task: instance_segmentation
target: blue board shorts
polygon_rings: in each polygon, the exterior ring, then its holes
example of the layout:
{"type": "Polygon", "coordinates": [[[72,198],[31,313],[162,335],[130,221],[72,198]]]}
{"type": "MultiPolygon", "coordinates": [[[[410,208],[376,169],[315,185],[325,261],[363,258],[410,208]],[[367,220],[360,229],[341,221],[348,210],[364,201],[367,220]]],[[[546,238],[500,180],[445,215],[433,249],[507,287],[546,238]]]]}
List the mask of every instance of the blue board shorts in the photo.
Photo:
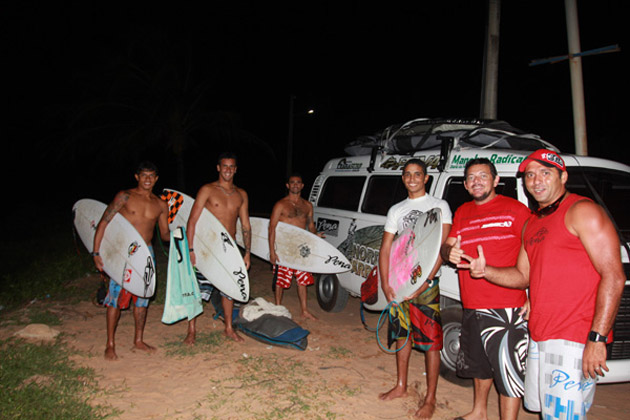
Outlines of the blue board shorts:
{"type": "MultiPolygon", "coordinates": [[[[132,300],[136,308],[147,308],[149,303],[149,298],[144,298],[134,295],[110,278],[108,293],[103,303],[106,306],[121,309],[125,309],[129,307],[132,300]]],[[[152,246],[148,246],[152,257],[155,261],[154,251],[152,246]]]]}

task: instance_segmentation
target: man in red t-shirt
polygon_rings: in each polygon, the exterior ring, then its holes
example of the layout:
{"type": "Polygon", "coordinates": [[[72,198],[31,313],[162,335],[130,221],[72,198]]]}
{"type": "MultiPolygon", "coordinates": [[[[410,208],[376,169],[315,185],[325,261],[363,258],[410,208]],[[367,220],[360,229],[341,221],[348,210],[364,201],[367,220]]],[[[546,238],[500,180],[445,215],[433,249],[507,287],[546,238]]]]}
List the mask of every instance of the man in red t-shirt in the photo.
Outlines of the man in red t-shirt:
{"type": "MultiPolygon", "coordinates": [[[[525,360],[528,340],[527,325],[523,309],[527,299],[526,291],[497,286],[483,279],[472,279],[468,270],[459,269],[460,293],[464,310],[460,342],[460,351],[457,362],[457,372],[459,376],[473,378],[474,396],[473,410],[463,418],[487,418],[487,401],[493,380],[500,395],[500,415],[503,420],[517,418],[524,390],[525,360]]],[[[478,246],[483,244],[486,257],[494,265],[504,267],[515,265],[520,248],[522,228],[530,213],[529,209],[517,200],[497,194],[495,188],[500,180],[494,164],[486,158],[478,158],[468,162],[465,168],[464,186],[473,199],[457,209],[449,236],[440,250],[443,259],[455,265],[461,264],[463,255],[474,255],[478,246]]]]}
{"type": "Polygon", "coordinates": [[[518,288],[529,287],[531,303],[529,326],[531,337],[528,352],[524,402],[527,409],[543,413],[542,418],[558,418],[585,419],[594,397],[597,376],[608,370],[606,363],[606,343],[612,327],[624,287],[625,279],[620,257],[619,238],[611,221],[603,209],[589,199],[567,192],[566,187],[568,176],[564,160],[552,150],[539,149],[528,156],[519,166],[519,173],[524,175],[524,182],[528,191],[538,203],[539,207],[526,223],[516,266],[508,268],[494,266],[486,261],[484,247],[479,245],[479,258],[461,256],[471,263],[459,265],[469,268],[472,278],[482,277],[496,284],[518,288]]]}

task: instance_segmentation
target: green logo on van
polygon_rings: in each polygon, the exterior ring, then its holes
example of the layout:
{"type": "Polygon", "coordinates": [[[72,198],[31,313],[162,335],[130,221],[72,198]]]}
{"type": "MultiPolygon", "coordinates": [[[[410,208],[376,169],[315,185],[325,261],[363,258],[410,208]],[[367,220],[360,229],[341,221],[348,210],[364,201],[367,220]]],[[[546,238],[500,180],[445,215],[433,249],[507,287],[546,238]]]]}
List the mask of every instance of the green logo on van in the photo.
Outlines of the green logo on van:
{"type": "MultiPolygon", "coordinates": [[[[495,165],[502,164],[518,164],[524,160],[524,157],[512,154],[500,155],[496,153],[487,158],[495,165]]],[[[480,156],[476,153],[475,156],[466,158],[459,155],[454,155],[450,165],[451,169],[464,168],[467,162],[471,160],[481,158],[487,156],[480,156]]]]}

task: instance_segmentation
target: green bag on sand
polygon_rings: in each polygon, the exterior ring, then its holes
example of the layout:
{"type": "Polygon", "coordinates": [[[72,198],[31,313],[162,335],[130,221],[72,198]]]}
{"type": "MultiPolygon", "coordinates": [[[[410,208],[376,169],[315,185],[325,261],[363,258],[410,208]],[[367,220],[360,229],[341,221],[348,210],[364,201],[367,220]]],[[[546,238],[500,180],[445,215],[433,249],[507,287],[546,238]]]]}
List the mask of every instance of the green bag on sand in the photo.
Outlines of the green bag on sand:
{"type": "Polygon", "coordinates": [[[203,309],[201,299],[201,295],[194,271],[190,260],[190,256],[188,250],[188,243],[184,227],[179,227],[171,233],[165,304],[162,318],[162,322],[166,324],[172,324],[186,318],[190,320],[202,313],[203,309]]]}

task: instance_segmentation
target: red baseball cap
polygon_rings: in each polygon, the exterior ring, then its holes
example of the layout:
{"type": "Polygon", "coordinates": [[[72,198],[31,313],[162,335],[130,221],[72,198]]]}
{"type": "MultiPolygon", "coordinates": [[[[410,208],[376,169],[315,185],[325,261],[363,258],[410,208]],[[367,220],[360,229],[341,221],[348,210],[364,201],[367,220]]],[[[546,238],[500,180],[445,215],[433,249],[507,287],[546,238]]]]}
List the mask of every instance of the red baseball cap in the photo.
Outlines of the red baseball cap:
{"type": "Polygon", "coordinates": [[[518,169],[518,173],[523,173],[528,165],[531,161],[536,161],[550,167],[556,167],[562,171],[566,171],[566,166],[564,160],[555,152],[551,150],[545,149],[539,149],[529,155],[526,159],[521,162],[518,169]]]}

